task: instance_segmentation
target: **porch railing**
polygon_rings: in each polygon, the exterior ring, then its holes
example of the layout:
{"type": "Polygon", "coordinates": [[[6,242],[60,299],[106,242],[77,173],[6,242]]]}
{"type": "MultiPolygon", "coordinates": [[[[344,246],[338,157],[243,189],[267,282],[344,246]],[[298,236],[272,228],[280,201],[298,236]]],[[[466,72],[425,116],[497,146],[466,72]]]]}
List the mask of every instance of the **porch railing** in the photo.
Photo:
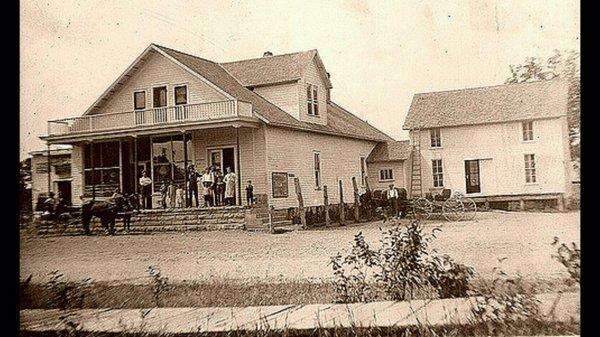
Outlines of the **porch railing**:
{"type": "Polygon", "coordinates": [[[48,135],[52,136],[91,132],[105,130],[133,129],[138,127],[158,125],[168,125],[193,121],[208,121],[240,116],[247,117],[252,117],[252,107],[251,103],[235,100],[226,101],[181,105],[124,112],[110,113],[102,113],[80,117],[52,120],[48,122],[48,135]]]}

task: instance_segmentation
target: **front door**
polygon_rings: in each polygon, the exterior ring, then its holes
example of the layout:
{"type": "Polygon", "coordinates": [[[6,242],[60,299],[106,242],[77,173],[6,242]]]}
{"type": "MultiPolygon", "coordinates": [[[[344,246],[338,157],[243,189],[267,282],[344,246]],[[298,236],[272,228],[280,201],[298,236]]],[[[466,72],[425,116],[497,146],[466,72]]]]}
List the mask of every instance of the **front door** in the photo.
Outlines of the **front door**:
{"type": "Polygon", "coordinates": [[[481,193],[480,178],[480,173],[479,160],[466,160],[465,163],[466,190],[466,193],[481,193]]]}
{"type": "MultiPolygon", "coordinates": [[[[208,150],[208,163],[213,166],[217,169],[221,171],[224,176],[228,167],[232,169],[232,171],[236,173],[238,177],[237,185],[239,185],[239,179],[240,175],[238,171],[235,149],[234,147],[223,147],[225,148],[211,149],[208,150]]],[[[239,200],[239,186],[236,186],[236,201],[239,200]]]]}
{"type": "Polygon", "coordinates": [[[67,205],[71,205],[71,181],[57,181],[57,186],[58,192],[61,198],[62,198],[66,201],[67,205]]]}

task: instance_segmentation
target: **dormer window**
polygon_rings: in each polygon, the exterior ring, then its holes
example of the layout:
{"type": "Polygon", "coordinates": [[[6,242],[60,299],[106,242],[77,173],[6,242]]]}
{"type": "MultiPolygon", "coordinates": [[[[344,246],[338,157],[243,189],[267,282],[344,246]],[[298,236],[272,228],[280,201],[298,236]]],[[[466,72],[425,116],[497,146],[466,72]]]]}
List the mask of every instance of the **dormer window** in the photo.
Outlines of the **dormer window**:
{"type": "Polygon", "coordinates": [[[431,146],[431,148],[438,148],[442,146],[441,143],[441,132],[439,128],[435,128],[430,130],[431,146]]]}
{"type": "Polygon", "coordinates": [[[308,115],[312,115],[317,116],[319,115],[318,98],[318,89],[317,85],[307,84],[307,111],[308,115]]]}
{"type": "Polygon", "coordinates": [[[534,139],[533,122],[531,121],[527,121],[522,123],[522,129],[523,141],[533,141],[534,139]]]}

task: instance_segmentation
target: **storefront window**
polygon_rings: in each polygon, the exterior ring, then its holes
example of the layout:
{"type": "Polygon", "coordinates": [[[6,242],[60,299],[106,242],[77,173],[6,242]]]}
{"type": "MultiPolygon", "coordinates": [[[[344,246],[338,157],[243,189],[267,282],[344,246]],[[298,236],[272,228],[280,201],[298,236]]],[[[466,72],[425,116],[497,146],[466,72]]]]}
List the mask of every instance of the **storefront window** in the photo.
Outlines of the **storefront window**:
{"type": "Polygon", "coordinates": [[[158,191],[165,182],[172,180],[177,184],[183,183],[185,171],[185,163],[183,135],[176,135],[174,136],[156,137],[152,138],[153,168],[153,179],[155,184],[154,191],[158,191]]]}
{"type": "Polygon", "coordinates": [[[85,144],[84,149],[84,179],[85,191],[88,195],[93,189],[97,195],[110,195],[114,189],[119,187],[120,183],[120,177],[119,142],[104,142],[102,143],[85,144]]]}

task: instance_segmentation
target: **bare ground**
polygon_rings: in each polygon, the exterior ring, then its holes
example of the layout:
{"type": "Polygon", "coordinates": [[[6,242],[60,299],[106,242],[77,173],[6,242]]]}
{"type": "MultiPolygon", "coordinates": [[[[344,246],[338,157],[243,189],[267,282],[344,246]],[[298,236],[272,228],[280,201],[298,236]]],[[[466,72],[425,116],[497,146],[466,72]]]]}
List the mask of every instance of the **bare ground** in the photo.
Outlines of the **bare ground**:
{"type": "MultiPolygon", "coordinates": [[[[380,228],[390,227],[389,223],[376,222],[364,224],[320,230],[296,231],[276,235],[238,231],[167,233],[149,235],[109,236],[38,237],[22,234],[21,239],[21,280],[31,275],[34,282],[47,280],[51,271],[57,270],[70,280],[90,278],[95,281],[147,282],[147,267],[154,266],[172,281],[217,281],[226,279],[243,282],[289,280],[309,280],[327,278],[332,275],[328,263],[331,256],[347,251],[355,234],[362,231],[370,243],[379,240],[380,228]]],[[[490,277],[494,267],[501,266],[506,272],[518,272],[528,279],[553,279],[565,276],[564,268],[551,258],[554,248],[550,245],[556,235],[564,242],[579,242],[580,212],[560,213],[487,212],[478,214],[476,221],[450,223],[442,222],[443,230],[432,245],[440,253],[448,254],[458,261],[474,267],[481,277],[490,277]],[[500,265],[499,258],[506,258],[500,265]]],[[[425,227],[432,228],[436,223],[431,221],[425,227]]]]}

